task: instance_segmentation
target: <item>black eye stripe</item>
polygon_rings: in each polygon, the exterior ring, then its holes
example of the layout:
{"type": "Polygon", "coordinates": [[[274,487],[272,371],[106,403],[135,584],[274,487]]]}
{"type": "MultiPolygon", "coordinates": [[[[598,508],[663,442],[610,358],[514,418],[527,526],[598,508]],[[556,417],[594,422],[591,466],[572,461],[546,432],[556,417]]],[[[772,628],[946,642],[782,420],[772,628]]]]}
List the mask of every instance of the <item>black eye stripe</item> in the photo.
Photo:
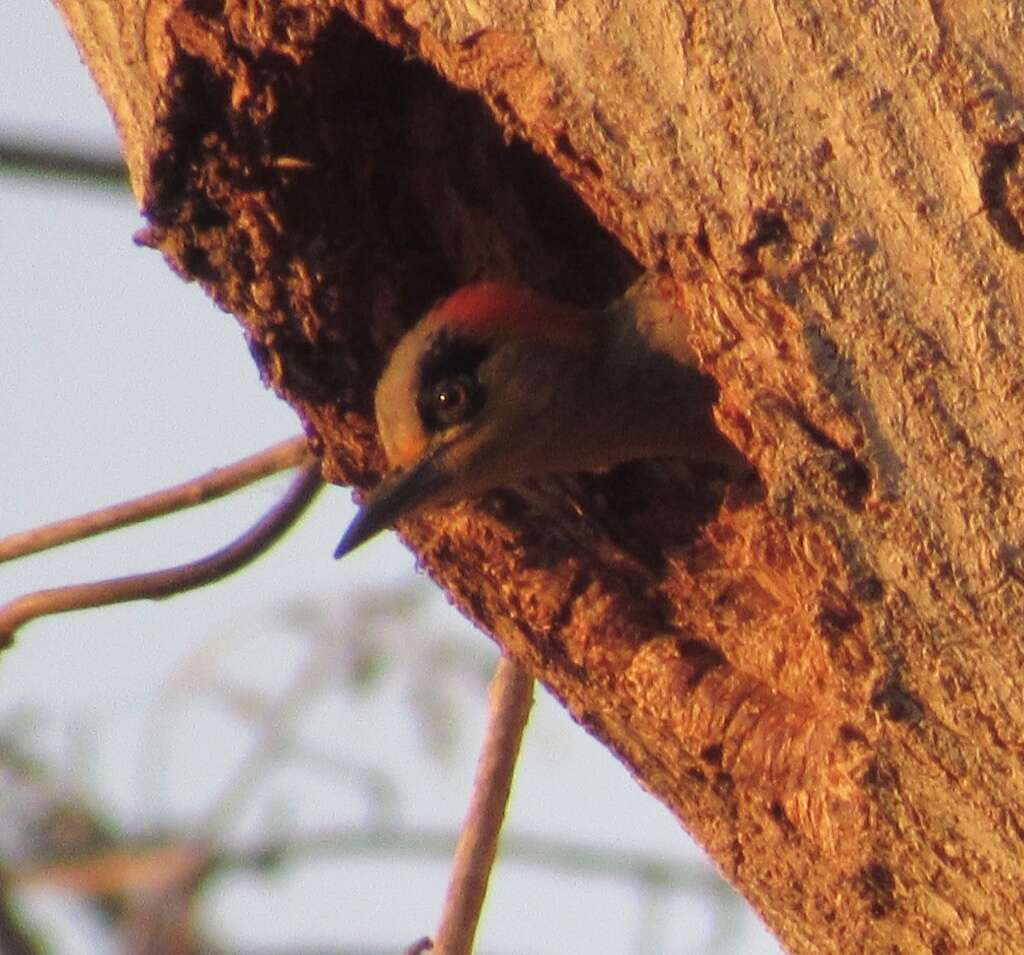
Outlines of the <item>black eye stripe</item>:
{"type": "Polygon", "coordinates": [[[420,361],[419,384],[421,390],[445,378],[450,378],[465,374],[475,376],[480,364],[488,354],[489,348],[478,342],[471,342],[464,338],[454,335],[448,329],[442,329],[431,342],[420,361]]]}
{"type": "Polygon", "coordinates": [[[477,342],[471,342],[452,334],[446,329],[440,332],[430,344],[420,362],[417,392],[417,409],[424,426],[431,432],[468,420],[478,412],[486,396],[478,377],[479,367],[488,354],[488,347],[477,342]]]}

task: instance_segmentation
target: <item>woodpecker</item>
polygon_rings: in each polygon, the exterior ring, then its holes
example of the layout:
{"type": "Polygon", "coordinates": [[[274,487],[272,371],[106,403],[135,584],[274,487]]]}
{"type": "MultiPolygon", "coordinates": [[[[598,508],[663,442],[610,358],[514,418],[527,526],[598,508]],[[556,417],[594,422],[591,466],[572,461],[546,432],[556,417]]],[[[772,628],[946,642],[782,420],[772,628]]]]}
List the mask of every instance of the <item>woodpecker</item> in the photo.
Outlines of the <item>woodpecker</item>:
{"type": "Polygon", "coordinates": [[[593,311],[554,302],[527,287],[491,280],[463,287],[432,308],[397,344],[375,391],[375,415],[390,470],[359,511],[334,552],[340,558],[394,522],[431,506],[455,502],[541,475],[605,470],[629,460],[663,457],[716,461],[734,469],[747,466],[733,446],[717,431],[711,413],[719,391],[712,379],[697,370],[697,357],[688,344],[684,316],[659,293],[657,278],[649,272],[608,309],[593,311]]]}

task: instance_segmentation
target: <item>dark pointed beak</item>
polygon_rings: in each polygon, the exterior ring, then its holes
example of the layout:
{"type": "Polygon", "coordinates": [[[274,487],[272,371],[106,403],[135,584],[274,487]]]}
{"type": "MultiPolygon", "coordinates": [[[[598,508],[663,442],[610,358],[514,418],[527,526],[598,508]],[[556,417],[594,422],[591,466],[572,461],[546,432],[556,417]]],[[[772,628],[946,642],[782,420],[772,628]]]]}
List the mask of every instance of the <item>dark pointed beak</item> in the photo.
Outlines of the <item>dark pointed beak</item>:
{"type": "Polygon", "coordinates": [[[334,553],[336,559],[343,557],[384,529],[392,525],[399,519],[412,513],[449,481],[449,473],[438,460],[439,455],[434,454],[426,456],[407,469],[395,472],[385,477],[363,505],[344,534],[334,553]]]}

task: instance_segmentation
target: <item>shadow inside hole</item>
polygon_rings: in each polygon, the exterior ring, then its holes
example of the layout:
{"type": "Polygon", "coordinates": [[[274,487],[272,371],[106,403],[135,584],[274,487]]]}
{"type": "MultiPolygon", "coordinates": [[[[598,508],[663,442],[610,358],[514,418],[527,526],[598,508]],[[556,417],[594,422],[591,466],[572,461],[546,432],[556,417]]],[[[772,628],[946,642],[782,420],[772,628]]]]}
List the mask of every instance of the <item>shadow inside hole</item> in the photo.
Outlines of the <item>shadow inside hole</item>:
{"type": "Polygon", "coordinates": [[[764,500],[764,488],[753,468],[740,472],[712,462],[690,462],[681,458],[629,461],[603,473],[582,473],[536,480],[516,488],[493,491],[482,499],[483,508],[517,529],[530,553],[530,567],[555,566],[582,548],[611,561],[626,577],[661,576],[668,554],[676,554],[694,544],[704,527],[718,517],[728,498],[728,507],[739,508],[764,500]],[[604,549],[608,544],[618,551],[616,556],[604,549]]]}
{"type": "Polygon", "coordinates": [[[613,542],[656,573],[661,571],[666,555],[690,547],[697,539],[702,529],[720,514],[728,494],[731,507],[743,506],[764,499],[763,487],[754,469],[740,472],[715,462],[679,459],[627,462],[604,474],[581,476],[581,483],[598,503],[600,522],[613,542]]]}
{"type": "Polygon", "coordinates": [[[369,288],[378,289],[382,273],[388,276],[406,327],[437,299],[461,284],[484,277],[513,276],[564,301],[589,306],[602,305],[621,294],[641,271],[636,262],[600,224],[551,163],[520,138],[508,136],[478,95],[456,89],[430,67],[380,42],[345,14],[336,12],[318,37],[311,55],[277,93],[281,102],[265,132],[268,152],[279,153],[302,143],[311,147],[303,159],[312,163],[316,178],[295,176],[281,204],[289,232],[316,242],[326,236],[349,285],[370,277],[369,288]]]}

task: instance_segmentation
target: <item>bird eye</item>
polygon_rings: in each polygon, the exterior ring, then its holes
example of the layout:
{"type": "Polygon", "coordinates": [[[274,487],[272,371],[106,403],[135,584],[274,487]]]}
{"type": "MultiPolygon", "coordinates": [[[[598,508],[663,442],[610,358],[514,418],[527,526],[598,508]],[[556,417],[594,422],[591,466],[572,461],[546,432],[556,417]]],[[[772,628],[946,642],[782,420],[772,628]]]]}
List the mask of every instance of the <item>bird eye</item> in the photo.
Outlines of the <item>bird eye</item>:
{"type": "Polygon", "coordinates": [[[432,428],[437,429],[448,427],[465,422],[474,415],[482,403],[482,389],[476,380],[466,375],[443,379],[432,386],[425,402],[421,402],[420,410],[425,422],[432,428]]]}
{"type": "Polygon", "coordinates": [[[425,355],[420,360],[416,378],[416,407],[424,428],[429,434],[468,422],[482,409],[486,396],[485,388],[481,381],[482,369],[491,348],[486,344],[467,340],[442,328],[430,342],[425,355]]]}

